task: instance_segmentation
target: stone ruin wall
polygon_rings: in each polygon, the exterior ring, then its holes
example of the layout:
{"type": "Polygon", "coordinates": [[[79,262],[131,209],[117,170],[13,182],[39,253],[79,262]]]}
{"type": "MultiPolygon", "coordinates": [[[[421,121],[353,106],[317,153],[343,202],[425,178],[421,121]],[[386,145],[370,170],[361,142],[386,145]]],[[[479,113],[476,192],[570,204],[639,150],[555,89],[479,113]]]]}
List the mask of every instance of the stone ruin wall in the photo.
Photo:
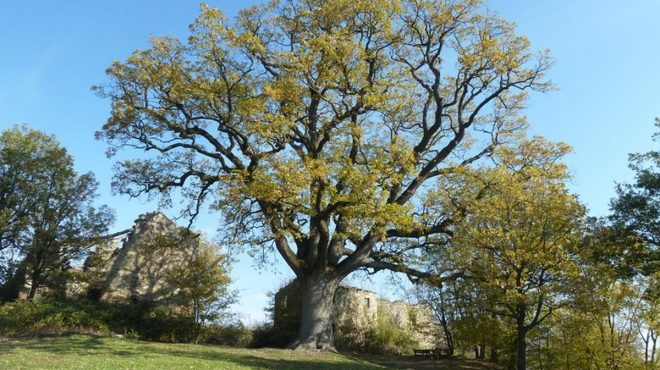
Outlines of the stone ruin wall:
{"type": "Polygon", "coordinates": [[[336,292],[333,306],[332,319],[336,326],[346,326],[364,330],[368,329],[378,318],[378,296],[373,292],[355,288],[339,287],[336,292]]]}
{"type": "MultiPolygon", "coordinates": [[[[161,213],[149,213],[139,217],[135,224],[124,240],[121,248],[114,248],[110,254],[109,258],[95,267],[90,268],[91,272],[105,277],[101,284],[100,300],[110,302],[130,302],[143,301],[155,303],[168,303],[177,294],[173,287],[168,285],[166,276],[173,266],[185,263],[197,247],[198,238],[188,239],[171,246],[159,245],[159,238],[164,237],[180,238],[178,233],[184,230],[161,213]]],[[[107,254],[107,250],[100,253],[107,254]]]]}
{"type": "Polygon", "coordinates": [[[403,301],[399,300],[393,302],[385,299],[378,299],[378,305],[386,312],[388,312],[391,319],[396,326],[411,333],[412,338],[419,343],[419,348],[431,348],[442,347],[438,340],[440,327],[434,318],[432,310],[428,305],[420,304],[409,304],[403,301]]]}
{"type": "MultiPolygon", "coordinates": [[[[66,282],[65,293],[67,298],[87,297],[107,302],[122,303],[148,302],[162,304],[176,304],[176,290],[167,284],[166,275],[171,268],[185,263],[198,246],[199,240],[196,235],[179,241],[171,247],[162,247],[159,243],[159,238],[168,237],[180,237],[186,229],[178,226],[159,211],[140,215],[129,231],[97,247],[86,260],[82,268],[75,268],[69,271],[71,278],[66,282]]],[[[50,288],[44,286],[39,288],[35,297],[38,299],[50,294],[50,288]]],[[[21,292],[21,298],[26,298],[30,282],[26,278],[26,283],[21,292]]]]}
{"type": "MultiPolygon", "coordinates": [[[[419,348],[434,348],[442,345],[438,340],[439,326],[436,322],[430,307],[422,304],[410,304],[400,300],[393,302],[379,297],[374,292],[357,288],[340,286],[337,290],[334,299],[332,315],[333,327],[345,335],[349,335],[357,342],[361,342],[369,329],[375,325],[380,314],[387,314],[394,325],[407,332],[418,344],[419,348]]],[[[274,318],[276,328],[280,319],[291,320],[291,316],[300,314],[293,305],[300,303],[295,298],[297,294],[295,289],[290,283],[275,294],[274,318]]]]}

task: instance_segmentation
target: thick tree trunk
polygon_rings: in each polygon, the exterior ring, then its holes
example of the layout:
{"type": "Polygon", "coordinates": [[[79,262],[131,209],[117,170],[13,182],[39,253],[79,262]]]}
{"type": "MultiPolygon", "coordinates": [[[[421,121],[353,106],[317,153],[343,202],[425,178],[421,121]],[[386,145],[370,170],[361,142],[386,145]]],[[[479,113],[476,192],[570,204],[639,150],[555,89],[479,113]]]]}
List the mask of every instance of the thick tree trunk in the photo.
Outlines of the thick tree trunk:
{"type": "Polygon", "coordinates": [[[341,279],[334,277],[329,277],[319,274],[317,275],[311,275],[301,279],[301,319],[299,332],[297,338],[289,347],[293,349],[335,351],[331,317],[334,294],[341,279]]]}
{"type": "Polygon", "coordinates": [[[527,346],[526,339],[526,335],[529,328],[525,325],[525,321],[527,310],[526,305],[522,304],[518,304],[516,308],[516,313],[515,317],[516,321],[516,325],[515,356],[516,370],[527,370],[526,352],[527,346]]]}

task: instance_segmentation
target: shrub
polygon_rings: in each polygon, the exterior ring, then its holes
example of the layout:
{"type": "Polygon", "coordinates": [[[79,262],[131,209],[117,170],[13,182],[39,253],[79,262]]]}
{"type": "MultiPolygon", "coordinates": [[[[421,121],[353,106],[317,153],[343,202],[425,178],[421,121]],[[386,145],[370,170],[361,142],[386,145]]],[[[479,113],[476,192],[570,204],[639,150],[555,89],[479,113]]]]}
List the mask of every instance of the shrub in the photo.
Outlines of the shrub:
{"type": "Polygon", "coordinates": [[[335,326],[334,337],[336,348],[341,351],[364,352],[366,351],[365,347],[366,339],[366,331],[357,329],[351,325],[342,325],[338,326],[335,326]]]}
{"type": "Polygon", "coordinates": [[[411,333],[401,328],[394,323],[389,311],[379,307],[378,312],[377,320],[366,328],[361,330],[350,325],[339,327],[335,334],[335,343],[338,349],[361,352],[384,354],[409,354],[418,343],[412,338],[411,333]]]}
{"type": "MultiPolygon", "coordinates": [[[[147,304],[115,304],[86,301],[45,301],[18,301],[0,305],[0,336],[19,337],[41,336],[45,335],[88,334],[106,335],[114,333],[130,338],[168,342],[189,342],[196,324],[189,316],[165,307],[154,307],[147,304]]],[[[248,346],[253,340],[252,331],[238,322],[228,325],[212,324],[204,328],[200,336],[200,342],[232,346],[248,346]]]]}
{"type": "Polygon", "coordinates": [[[111,332],[103,319],[90,310],[66,303],[58,302],[43,302],[21,301],[4,304],[0,308],[0,335],[9,336],[33,336],[78,333],[106,334],[111,332]]]}
{"type": "Polygon", "coordinates": [[[210,344],[215,344],[236,347],[247,347],[253,342],[253,331],[243,325],[243,324],[239,323],[225,326],[221,325],[210,325],[204,328],[200,336],[200,342],[210,344]]]}
{"type": "Polygon", "coordinates": [[[11,336],[25,336],[58,335],[77,333],[108,334],[115,333],[137,337],[142,339],[176,341],[181,340],[184,324],[176,317],[143,304],[112,304],[83,301],[43,301],[18,301],[5,304],[0,307],[0,335],[11,336]]]}
{"type": "Polygon", "coordinates": [[[384,354],[408,354],[412,353],[412,349],[417,346],[417,342],[412,339],[411,335],[391,322],[389,315],[385,312],[379,312],[378,320],[367,332],[364,348],[366,352],[384,354]]]}
{"type": "Polygon", "coordinates": [[[267,347],[276,348],[284,348],[291,343],[295,338],[297,328],[288,326],[282,327],[276,326],[272,323],[263,323],[258,325],[253,329],[252,334],[253,338],[250,347],[257,348],[267,347]]]}

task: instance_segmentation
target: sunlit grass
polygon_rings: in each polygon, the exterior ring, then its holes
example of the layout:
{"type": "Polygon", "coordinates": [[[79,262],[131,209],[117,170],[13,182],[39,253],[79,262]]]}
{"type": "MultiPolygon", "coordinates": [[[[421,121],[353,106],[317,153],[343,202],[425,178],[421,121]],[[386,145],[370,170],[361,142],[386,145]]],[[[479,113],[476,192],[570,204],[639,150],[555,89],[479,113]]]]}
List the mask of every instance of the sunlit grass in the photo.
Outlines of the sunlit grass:
{"type": "Polygon", "coordinates": [[[231,348],[208,345],[172,344],[145,342],[116,338],[84,336],[64,337],[10,341],[0,343],[0,369],[320,369],[336,370],[343,369],[383,369],[380,366],[338,354],[270,349],[253,349],[231,348]]]}

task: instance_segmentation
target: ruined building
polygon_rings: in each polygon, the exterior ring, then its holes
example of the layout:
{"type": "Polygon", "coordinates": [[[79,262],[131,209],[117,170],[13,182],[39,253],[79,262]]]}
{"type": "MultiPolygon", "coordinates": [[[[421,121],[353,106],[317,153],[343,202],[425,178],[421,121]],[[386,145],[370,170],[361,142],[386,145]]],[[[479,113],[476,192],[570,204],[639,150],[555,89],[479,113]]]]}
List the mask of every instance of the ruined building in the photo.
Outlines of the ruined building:
{"type": "Polygon", "coordinates": [[[200,240],[197,235],[190,235],[185,228],[180,227],[161,213],[155,212],[141,215],[127,234],[121,240],[121,244],[113,243],[99,249],[85,261],[85,271],[89,275],[90,293],[97,294],[101,301],[124,303],[137,301],[163,304],[172,303],[177,291],[168,283],[167,274],[173,266],[185,264],[199,245],[200,240]]]}
{"type": "MultiPolygon", "coordinates": [[[[391,301],[378,297],[374,292],[352,287],[340,286],[335,293],[332,316],[333,328],[338,346],[343,342],[358,345],[362,345],[369,340],[368,335],[377,325],[385,323],[399,329],[404,332],[415,342],[414,346],[418,348],[434,348],[443,344],[437,342],[439,327],[436,322],[429,306],[420,304],[410,304],[401,300],[391,301]]],[[[300,296],[295,281],[280,289],[274,296],[273,318],[275,329],[295,335],[299,323],[300,307],[300,296]]]]}
{"type": "MultiPolygon", "coordinates": [[[[102,301],[119,303],[144,302],[160,304],[176,304],[176,290],[168,282],[167,275],[172,267],[184,265],[189,257],[194,253],[200,242],[198,235],[187,232],[187,229],[180,227],[160,212],[140,214],[132,228],[101,245],[97,246],[85,261],[81,268],[74,268],[69,271],[65,289],[67,298],[85,297],[102,301]]],[[[43,286],[36,297],[48,294],[53,287],[43,286]]],[[[25,290],[30,287],[27,281],[25,290]]]]}

